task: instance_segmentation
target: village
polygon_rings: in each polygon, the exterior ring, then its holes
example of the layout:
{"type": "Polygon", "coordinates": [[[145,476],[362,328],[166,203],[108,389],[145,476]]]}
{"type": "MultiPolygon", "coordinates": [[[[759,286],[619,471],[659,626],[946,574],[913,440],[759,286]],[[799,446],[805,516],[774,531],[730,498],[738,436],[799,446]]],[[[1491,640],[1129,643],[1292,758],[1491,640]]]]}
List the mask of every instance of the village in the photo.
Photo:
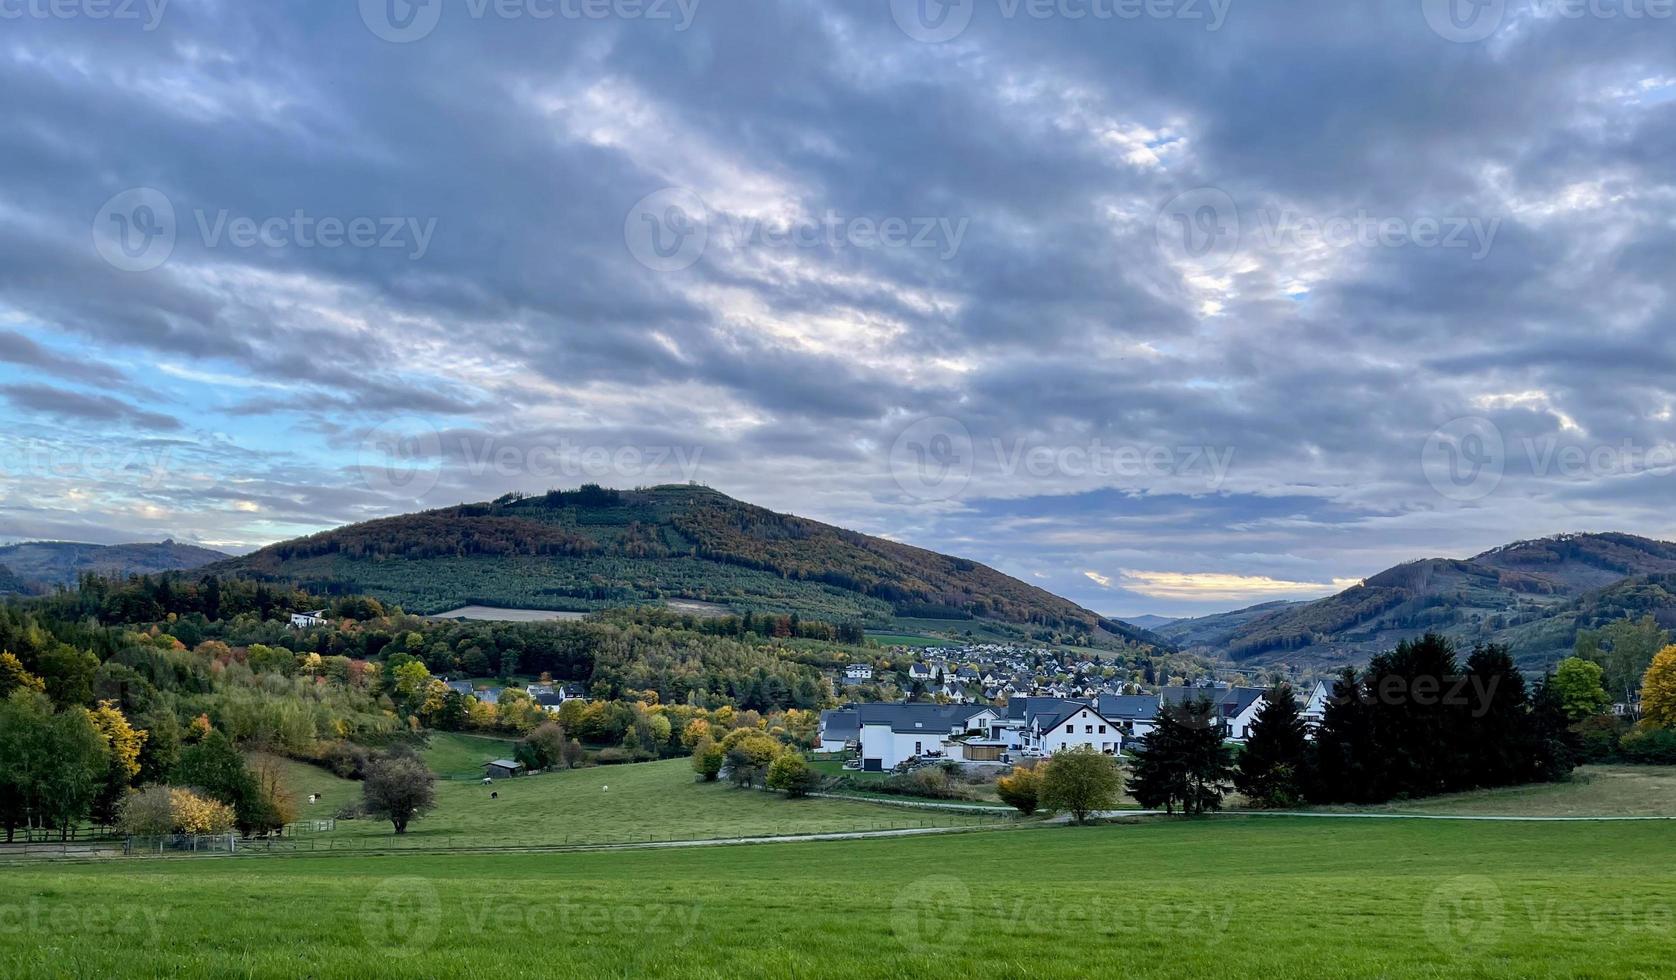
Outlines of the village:
{"type": "MultiPolygon", "coordinates": [[[[1084,746],[1113,757],[1132,747],[1154,728],[1161,707],[1206,699],[1212,708],[1204,723],[1218,727],[1227,741],[1243,744],[1267,697],[1267,689],[1207,679],[1154,683],[1149,670],[1128,670],[1060,651],[1003,644],[924,648],[905,668],[886,671],[864,663],[852,663],[831,680],[845,706],[821,713],[820,751],[843,756],[847,768],[871,772],[905,771],[919,766],[949,762],[999,769],[1084,746]],[[892,691],[901,691],[899,699],[887,699],[892,691]]],[[[1333,684],[1320,679],[1297,697],[1301,716],[1312,727],[1321,721],[1333,684]]]]}

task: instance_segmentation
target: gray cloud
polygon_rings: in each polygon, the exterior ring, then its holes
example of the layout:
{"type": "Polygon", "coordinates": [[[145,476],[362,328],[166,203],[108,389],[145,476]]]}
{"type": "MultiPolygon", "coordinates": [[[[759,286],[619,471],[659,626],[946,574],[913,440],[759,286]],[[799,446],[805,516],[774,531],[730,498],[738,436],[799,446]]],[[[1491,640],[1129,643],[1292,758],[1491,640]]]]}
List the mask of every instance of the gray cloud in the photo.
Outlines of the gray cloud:
{"type": "MultiPolygon", "coordinates": [[[[1664,480],[1533,472],[1522,447],[1548,438],[1592,447],[1673,440],[1669,276],[1676,203],[1668,162],[1676,137],[1676,23],[1619,19],[1512,21],[1490,41],[1455,45],[1431,33],[1415,2],[1356,9],[1310,1],[1233,7],[1220,31],[1172,20],[1005,20],[985,2],[965,34],[941,46],[912,42],[882,3],[704,3],[689,32],[646,21],[533,22],[451,16],[423,41],[390,45],[367,32],[353,5],[179,4],[154,32],[126,34],[58,20],[14,24],[28,44],[0,57],[0,383],[12,411],[64,420],[81,433],[29,430],[33,441],[110,443],[106,424],[204,433],[176,448],[168,478],[138,487],[111,477],[94,501],[51,503],[39,526],[202,528],[204,539],[249,543],[413,506],[357,480],[366,433],[403,417],[483,445],[702,448],[699,478],[748,499],[979,558],[1113,613],[1168,607],[1143,594],[1099,587],[1084,571],[1216,572],[1326,583],[1428,553],[1456,553],[1587,524],[1670,536],[1664,480]],[[1110,446],[1230,449],[1228,478],[1214,487],[1165,476],[1008,473],[990,447],[1084,448],[1094,440],[1110,446]],[[1420,457],[1434,429],[1464,415],[1492,418],[1507,439],[1506,480],[1489,502],[1450,500],[1432,488],[1420,457]],[[625,218],[647,193],[685,186],[712,210],[708,248],[691,268],[663,274],[639,264],[624,240],[625,218]],[[427,251],[282,243],[245,248],[204,232],[219,220],[289,218],[436,222],[427,251]],[[156,187],[176,212],[174,250],[152,271],[115,269],[91,247],[92,222],[106,201],[130,187],[156,187]],[[918,500],[892,476],[891,449],[908,425],[931,415],[957,418],[981,459],[954,500],[918,500]],[[839,218],[966,221],[958,251],[736,239],[745,222],[816,222],[839,218]],[[1224,190],[1238,207],[1239,248],[1213,270],[1182,260],[1160,206],[1200,186],[1224,190]],[[1496,228],[1483,249],[1314,241],[1298,228],[1362,215],[1419,229],[1427,219],[1496,228]],[[40,385],[30,371],[102,390],[91,395],[40,385]]],[[[569,477],[474,470],[454,452],[426,504],[484,498],[569,477]]],[[[70,488],[24,467],[0,485],[9,499],[70,488]]]]}

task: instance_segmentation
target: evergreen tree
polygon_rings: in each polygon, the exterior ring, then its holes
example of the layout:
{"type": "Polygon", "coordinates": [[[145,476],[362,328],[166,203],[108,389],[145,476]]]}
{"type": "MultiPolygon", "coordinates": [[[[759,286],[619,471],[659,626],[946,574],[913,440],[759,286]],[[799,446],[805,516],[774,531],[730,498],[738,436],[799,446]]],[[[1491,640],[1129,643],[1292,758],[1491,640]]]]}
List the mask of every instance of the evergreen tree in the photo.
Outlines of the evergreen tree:
{"type": "Polygon", "coordinates": [[[1189,816],[1219,809],[1231,775],[1230,752],[1224,743],[1220,726],[1214,723],[1215,708],[1207,697],[1196,701],[1162,705],[1154,729],[1142,739],[1132,769],[1128,792],[1145,807],[1162,808],[1173,815],[1178,807],[1189,816]]]}
{"type": "Polygon", "coordinates": [[[1476,649],[1467,662],[1468,681],[1460,695],[1467,703],[1455,706],[1464,716],[1465,737],[1459,744],[1464,764],[1450,789],[1509,785],[1534,779],[1538,770],[1538,738],[1530,717],[1531,709],[1524,679],[1505,646],[1493,645],[1476,649]]]}
{"type": "Polygon", "coordinates": [[[1355,669],[1345,668],[1333,686],[1316,739],[1316,778],[1311,799],[1316,802],[1353,803],[1381,801],[1381,779],[1376,757],[1372,704],[1355,669]]]}
{"type": "Polygon", "coordinates": [[[1293,690],[1289,684],[1280,681],[1266,693],[1263,704],[1259,709],[1244,748],[1240,755],[1234,781],[1236,788],[1255,805],[1279,808],[1297,806],[1305,797],[1305,792],[1313,773],[1313,756],[1304,722],[1299,713],[1293,690]]]}

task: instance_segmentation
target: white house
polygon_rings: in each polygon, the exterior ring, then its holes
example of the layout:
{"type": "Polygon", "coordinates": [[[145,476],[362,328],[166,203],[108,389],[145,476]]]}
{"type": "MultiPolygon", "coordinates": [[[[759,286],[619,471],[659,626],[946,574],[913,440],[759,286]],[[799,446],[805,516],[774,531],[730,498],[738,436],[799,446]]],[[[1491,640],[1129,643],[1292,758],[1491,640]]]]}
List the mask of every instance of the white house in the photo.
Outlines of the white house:
{"type": "Polygon", "coordinates": [[[1331,698],[1336,682],[1332,680],[1317,681],[1300,712],[1301,718],[1312,732],[1324,722],[1326,709],[1331,698]]]}
{"type": "Polygon", "coordinates": [[[295,629],[303,629],[327,625],[326,609],[290,614],[290,626],[295,629]]]}
{"type": "Polygon", "coordinates": [[[820,751],[830,753],[843,752],[859,740],[859,713],[853,709],[835,709],[822,711],[820,718],[820,751]]]}
{"type": "Polygon", "coordinates": [[[999,717],[994,709],[986,706],[921,703],[873,703],[856,706],[863,769],[867,771],[885,771],[913,758],[945,756],[945,743],[953,737],[970,732],[984,733],[999,717]]]}
{"type": "Polygon", "coordinates": [[[1046,755],[1077,746],[1087,746],[1101,752],[1115,755],[1122,750],[1123,734],[1120,725],[1102,714],[1092,702],[1052,697],[1017,697],[1008,702],[1005,716],[992,725],[992,735],[1019,752],[1046,755]]]}
{"type": "Polygon", "coordinates": [[[852,681],[870,681],[873,677],[873,669],[871,665],[860,663],[851,663],[846,666],[845,673],[846,679],[852,681]]]}
{"type": "Polygon", "coordinates": [[[1218,686],[1196,687],[1164,687],[1159,694],[1160,704],[1175,704],[1205,699],[1212,704],[1211,722],[1221,725],[1224,738],[1242,744],[1248,739],[1251,726],[1266,699],[1264,690],[1257,688],[1218,686]]]}
{"type": "Polygon", "coordinates": [[[1125,738],[1143,738],[1155,728],[1160,701],[1157,695],[1101,695],[1095,702],[1100,713],[1118,725],[1123,731],[1125,738]]]}

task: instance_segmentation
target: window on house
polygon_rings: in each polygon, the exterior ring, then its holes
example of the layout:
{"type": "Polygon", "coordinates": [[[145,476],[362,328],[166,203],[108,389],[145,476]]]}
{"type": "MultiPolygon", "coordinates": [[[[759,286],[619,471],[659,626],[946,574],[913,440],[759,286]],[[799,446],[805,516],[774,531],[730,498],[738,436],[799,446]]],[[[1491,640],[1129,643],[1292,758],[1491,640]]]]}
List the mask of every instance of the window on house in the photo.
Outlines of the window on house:
{"type": "Polygon", "coordinates": [[[1098,728],[1100,734],[1107,734],[1107,726],[1101,724],[1098,728]]]}

